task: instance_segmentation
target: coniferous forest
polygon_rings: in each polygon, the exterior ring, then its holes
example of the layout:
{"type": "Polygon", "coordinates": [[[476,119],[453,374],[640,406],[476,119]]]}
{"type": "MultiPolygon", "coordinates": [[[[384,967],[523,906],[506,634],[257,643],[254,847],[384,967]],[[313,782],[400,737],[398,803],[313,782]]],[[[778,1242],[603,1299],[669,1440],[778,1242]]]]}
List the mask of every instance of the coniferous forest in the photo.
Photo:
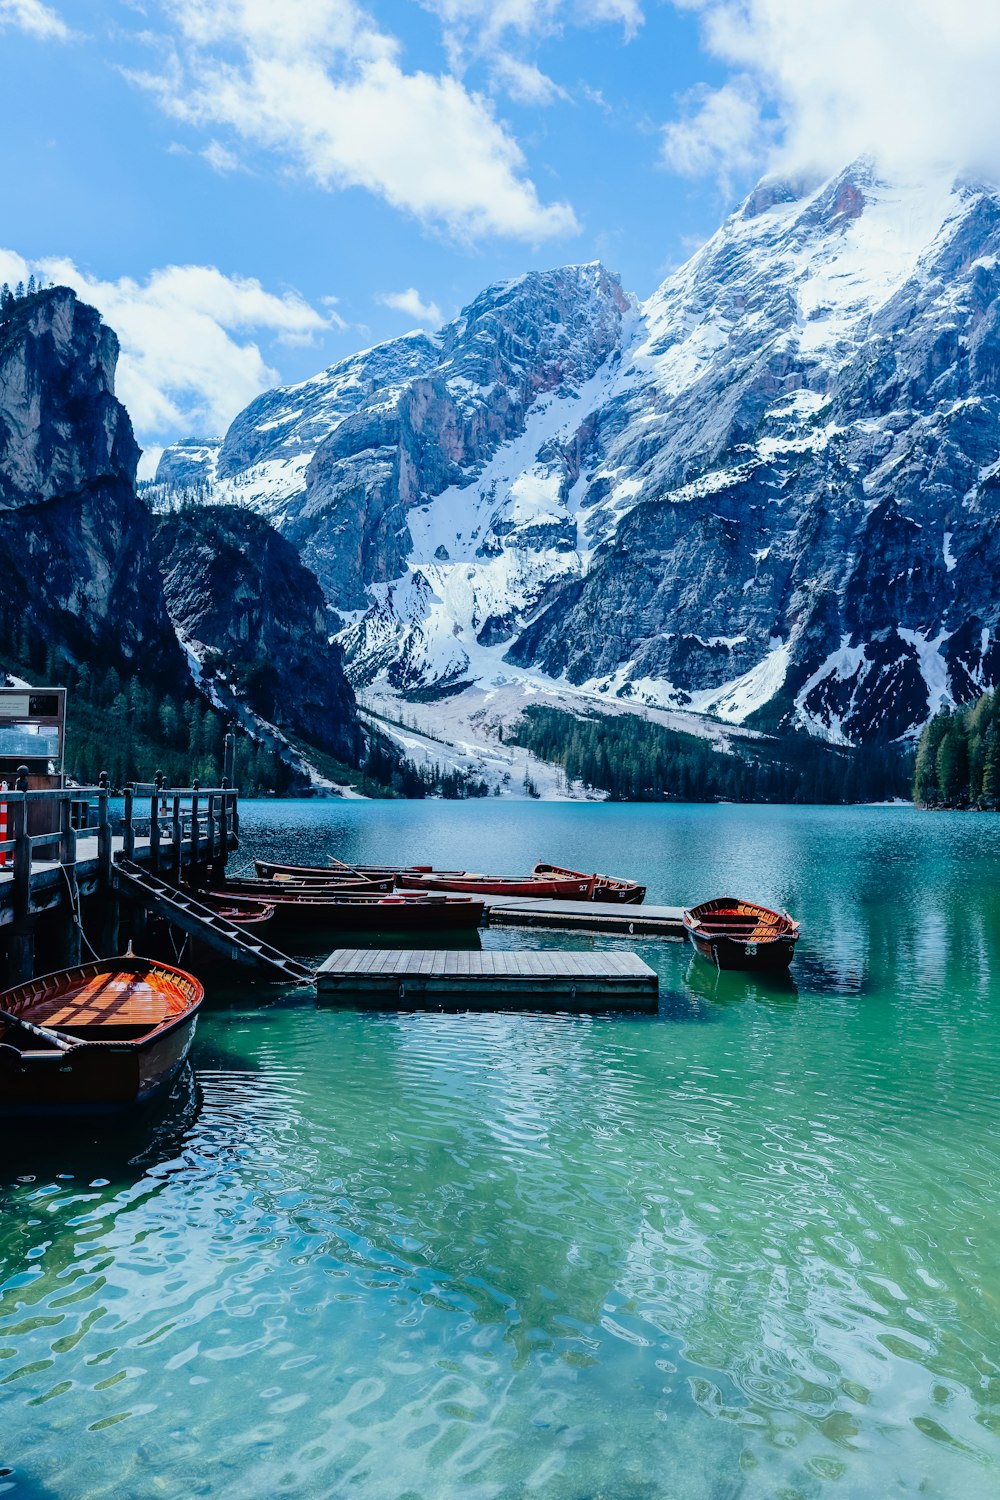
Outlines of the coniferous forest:
{"type": "Polygon", "coordinates": [[[529,707],[513,741],[565,769],[568,778],[609,793],[612,800],[639,801],[854,803],[909,798],[913,772],[913,753],[896,744],[876,744],[858,748],[836,746],[804,737],[731,741],[728,749],[720,750],[709,740],[675,731],[632,715],[582,717],[545,707],[529,707]]]}
{"type": "Polygon", "coordinates": [[[926,724],[919,743],[915,765],[913,795],[916,802],[925,807],[995,810],[1000,806],[1000,694],[987,691],[973,704],[954,710],[942,709],[926,724]]]}

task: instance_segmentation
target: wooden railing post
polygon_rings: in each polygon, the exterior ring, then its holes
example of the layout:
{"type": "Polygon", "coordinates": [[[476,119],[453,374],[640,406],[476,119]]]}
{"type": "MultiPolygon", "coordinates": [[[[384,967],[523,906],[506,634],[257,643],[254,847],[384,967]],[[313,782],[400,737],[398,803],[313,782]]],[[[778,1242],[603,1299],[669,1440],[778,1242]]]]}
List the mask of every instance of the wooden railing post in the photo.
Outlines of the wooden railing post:
{"type": "Polygon", "coordinates": [[[8,803],[12,831],[15,845],[13,859],[13,895],[15,920],[8,946],[9,966],[9,981],[13,984],[24,983],[34,977],[34,931],[30,923],[30,890],[32,855],[30,837],[28,833],[26,793],[28,786],[28,767],[20,766],[15,781],[15,795],[8,803]]]}
{"type": "Polygon", "coordinates": [[[135,848],[134,805],[134,785],[130,782],[126,784],[124,795],[124,812],[123,855],[130,860],[134,860],[135,848]]]}
{"type": "Polygon", "coordinates": [[[230,725],[224,738],[223,786],[227,787],[232,785],[235,780],[235,750],[236,740],[232,725],[230,725]]]}
{"type": "Polygon", "coordinates": [[[164,779],[162,771],[156,770],[150,805],[150,865],[153,872],[158,874],[160,870],[160,826],[159,822],[160,798],[164,779]]]}
{"type": "Polygon", "coordinates": [[[101,913],[101,954],[106,957],[117,956],[120,946],[120,903],[112,884],[113,840],[109,809],[110,786],[108,772],[102,771],[99,778],[98,864],[101,913]]]}
{"type": "Polygon", "coordinates": [[[63,940],[63,965],[69,968],[80,965],[82,949],[81,944],[82,935],[79,917],[80,901],[76,870],[77,850],[77,836],[72,824],[72,799],[70,794],[65,794],[60,800],[60,831],[59,858],[67,888],[69,911],[62,924],[63,940]]]}
{"type": "Polygon", "coordinates": [[[174,868],[175,884],[180,885],[182,876],[182,852],[183,832],[179,794],[175,792],[172,799],[172,857],[174,868]]]}
{"type": "Polygon", "coordinates": [[[234,840],[238,840],[239,836],[240,823],[239,808],[239,794],[238,789],[234,789],[232,793],[232,817],[231,821],[234,840]]]}
{"type": "Polygon", "coordinates": [[[191,800],[191,864],[196,871],[200,862],[199,798],[198,794],[200,787],[199,779],[194,779],[192,783],[193,790],[191,800]]]}
{"type": "Polygon", "coordinates": [[[220,798],[218,858],[222,873],[224,873],[229,853],[229,792],[225,789],[227,784],[224,777],[223,788],[220,798]]]}
{"type": "Polygon", "coordinates": [[[110,889],[113,846],[109,809],[109,779],[107,771],[101,771],[99,778],[98,805],[98,831],[97,836],[98,848],[99,880],[102,891],[106,892],[110,889]]]}
{"type": "Polygon", "coordinates": [[[205,856],[206,864],[212,867],[217,857],[216,825],[217,807],[217,798],[215,792],[209,792],[207,802],[207,843],[205,856]]]}
{"type": "Polygon", "coordinates": [[[13,875],[15,920],[19,923],[26,922],[30,912],[30,889],[32,858],[31,840],[28,831],[28,812],[25,794],[28,789],[28,768],[21,766],[18,770],[14,788],[21,794],[19,800],[12,804],[12,821],[15,845],[13,875]]]}

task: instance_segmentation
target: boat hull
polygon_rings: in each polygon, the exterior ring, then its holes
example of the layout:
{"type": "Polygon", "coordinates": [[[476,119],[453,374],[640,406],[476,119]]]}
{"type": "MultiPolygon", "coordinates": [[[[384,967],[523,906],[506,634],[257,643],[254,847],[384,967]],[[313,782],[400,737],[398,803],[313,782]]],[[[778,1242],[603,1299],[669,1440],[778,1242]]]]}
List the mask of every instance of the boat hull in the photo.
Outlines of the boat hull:
{"type": "Polygon", "coordinates": [[[635,882],[596,873],[588,876],[584,873],[543,863],[535,865],[533,873],[540,878],[565,877],[589,881],[589,894],[584,899],[603,903],[642,904],[646,895],[646,888],[635,882]]]}
{"type": "Polygon", "coordinates": [[[687,929],[687,937],[697,953],[720,969],[725,971],[786,972],[794,958],[795,944],[793,939],[783,938],[763,943],[745,942],[721,935],[701,936],[687,929]]]}
{"type": "Polygon", "coordinates": [[[722,897],[681,912],[686,935],[697,953],[720,969],[729,971],[780,972],[787,970],[793,958],[799,935],[798,924],[786,913],[780,913],[755,903],[729,897],[722,897]]]}
{"type": "Polygon", "coordinates": [[[372,896],[391,893],[394,885],[392,874],[372,879],[364,877],[342,879],[335,873],[324,875],[319,874],[301,878],[279,874],[269,878],[227,877],[223,888],[213,894],[247,896],[269,904],[282,893],[293,895],[297,893],[312,895],[322,891],[323,896],[346,895],[372,896]]]}
{"type": "Polygon", "coordinates": [[[6,1013],[0,1044],[0,1116],[111,1114],[149,1102],[169,1086],[189,1056],[204,990],[193,977],[171,966],[130,958],[87,965],[38,979],[0,995],[0,1009],[6,1013]],[[156,1021],[142,1022],[128,1008],[133,985],[150,993],[157,983],[171,995],[156,1021]],[[51,1019],[62,1004],[69,1014],[75,1001],[80,1007],[77,1020],[51,1019]],[[87,985],[94,987],[90,1000],[82,999],[87,985]]]}
{"type": "Polygon", "coordinates": [[[546,879],[530,877],[519,879],[437,873],[431,874],[415,874],[405,872],[397,876],[397,884],[407,889],[493,896],[521,896],[544,899],[589,900],[590,877],[583,877],[546,879]]]}
{"type": "Polygon", "coordinates": [[[423,899],[403,894],[379,898],[349,897],[338,899],[311,898],[301,895],[274,898],[274,925],[277,931],[300,931],[309,929],[333,932],[413,932],[474,930],[481,925],[484,909],[483,902],[465,898],[423,899]]]}

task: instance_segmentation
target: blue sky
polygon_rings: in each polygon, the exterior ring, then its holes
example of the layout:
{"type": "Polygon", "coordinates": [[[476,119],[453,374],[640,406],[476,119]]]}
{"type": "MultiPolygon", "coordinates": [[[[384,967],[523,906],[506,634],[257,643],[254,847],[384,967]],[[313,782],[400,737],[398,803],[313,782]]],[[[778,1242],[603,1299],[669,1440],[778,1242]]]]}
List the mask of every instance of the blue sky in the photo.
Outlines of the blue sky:
{"type": "MultiPolygon", "coordinates": [[[[841,156],[897,138],[912,147],[914,113],[949,60],[958,80],[987,55],[990,79],[1000,51],[997,27],[973,0],[880,0],[877,24],[858,0],[493,0],[0,0],[0,127],[5,209],[0,278],[30,268],[75,285],[119,331],[124,349],[119,389],[147,446],[219,428],[260,388],[307,375],[366,344],[450,317],[487,283],[531,268],[601,258],[641,297],[690,252],[765,167],[796,162],[835,166],[841,156]],[[884,81],[894,58],[902,98],[884,81]]],[[[995,141],[995,119],[978,116],[962,130],[995,141]]],[[[940,142],[940,121],[931,117],[927,133],[940,142]]]]}

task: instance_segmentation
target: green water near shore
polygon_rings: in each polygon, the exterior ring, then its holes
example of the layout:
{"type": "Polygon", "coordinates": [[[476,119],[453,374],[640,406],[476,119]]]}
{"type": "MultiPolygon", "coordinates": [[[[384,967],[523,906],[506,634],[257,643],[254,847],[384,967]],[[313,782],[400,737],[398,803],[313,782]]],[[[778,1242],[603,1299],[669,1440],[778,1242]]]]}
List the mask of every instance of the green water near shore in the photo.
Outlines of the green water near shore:
{"type": "Polygon", "coordinates": [[[1000,890],[1000,817],[869,809],[482,804],[247,804],[243,852],[318,860],[326,853],[521,870],[538,858],[638,875],[656,901],[687,902],[728,891],[788,906],[804,923],[791,985],[719,975],[677,943],[579,939],[527,931],[485,934],[489,946],[632,946],[660,971],[660,1016],[605,1019],[511,1015],[364,1014],[317,1009],[306,994],[218,994],[200,1022],[193,1067],[164,1109],[128,1127],[5,1125],[0,1171],[0,1466],[0,1493],[20,1497],[317,1496],[679,1500],[910,1496],[984,1500],[1000,1490],[1000,890]]]}

